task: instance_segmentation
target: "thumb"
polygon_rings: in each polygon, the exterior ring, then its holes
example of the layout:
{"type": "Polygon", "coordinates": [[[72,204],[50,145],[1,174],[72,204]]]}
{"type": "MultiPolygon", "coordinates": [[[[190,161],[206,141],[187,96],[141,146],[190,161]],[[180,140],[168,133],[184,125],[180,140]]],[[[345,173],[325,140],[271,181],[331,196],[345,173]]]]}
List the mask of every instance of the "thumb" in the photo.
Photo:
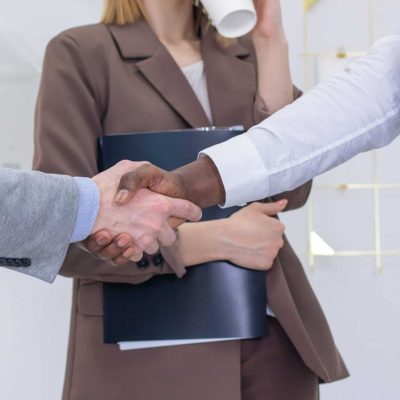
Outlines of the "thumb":
{"type": "Polygon", "coordinates": [[[274,216],[283,211],[286,207],[288,203],[289,202],[285,199],[277,202],[269,203],[264,203],[260,204],[259,209],[262,213],[267,215],[270,216],[274,216]]]}
{"type": "Polygon", "coordinates": [[[125,205],[130,202],[138,191],[143,188],[148,188],[150,184],[153,179],[153,169],[151,164],[145,164],[132,171],[126,173],[121,177],[115,200],[116,203],[121,206],[125,205]]]}

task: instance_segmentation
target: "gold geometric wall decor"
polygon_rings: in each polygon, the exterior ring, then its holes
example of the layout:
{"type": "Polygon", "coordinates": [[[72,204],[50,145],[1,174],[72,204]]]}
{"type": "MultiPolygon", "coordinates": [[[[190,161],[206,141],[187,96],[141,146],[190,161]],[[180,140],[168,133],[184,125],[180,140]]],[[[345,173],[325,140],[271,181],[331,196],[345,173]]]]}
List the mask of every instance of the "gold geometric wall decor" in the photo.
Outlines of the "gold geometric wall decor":
{"type": "Polygon", "coordinates": [[[308,11],[320,0],[304,0],[304,7],[306,11],[308,11]]]}
{"type": "Polygon", "coordinates": [[[315,231],[313,214],[314,210],[313,203],[313,196],[309,199],[308,208],[309,265],[312,271],[316,265],[316,257],[357,257],[368,256],[375,257],[376,272],[382,272],[383,268],[382,259],[385,256],[395,256],[400,257],[400,249],[389,249],[387,250],[382,248],[381,218],[380,195],[382,191],[395,189],[400,191],[400,184],[388,184],[372,183],[370,184],[353,184],[331,185],[318,185],[314,186],[313,190],[335,189],[340,191],[361,190],[367,195],[372,193],[373,197],[373,202],[374,212],[371,221],[374,227],[374,249],[368,250],[353,250],[343,251],[335,249],[329,244],[315,231]]]}

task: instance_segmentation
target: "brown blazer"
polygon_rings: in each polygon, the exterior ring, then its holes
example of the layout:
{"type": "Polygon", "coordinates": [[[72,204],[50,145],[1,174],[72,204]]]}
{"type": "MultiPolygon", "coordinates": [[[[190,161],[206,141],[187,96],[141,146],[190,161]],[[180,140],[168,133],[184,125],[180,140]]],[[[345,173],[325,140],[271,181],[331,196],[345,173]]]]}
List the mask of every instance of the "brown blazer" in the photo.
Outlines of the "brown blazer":
{"type": "MultiPolygon", "coordinates": [[[[107,26],[101,24],[73,29],[61,34],[50,42],[46,53],[36,115],[34,167],[42,171],[84,176],[96,175],[96,139],[103,135],[125,132],[163,130],[205,126],[210,124],[198,100],[176,63],[145,22],[141,21],[125,27],[107,26]]],[[[72,319],[64,400],[113,399],[240,399],[239,341],[122,352],[114,345],[102,344],[102,281],[138,284],[157,274],[173,273],[167,262],[160,266],[152,264],[147,269],[139,269],[135,264],[114,268],[91,257],[72,246],[62,270],[63,275],[76,278],[74,284],[72,319]]],[[[268,275],[268,303],[306,364],[323,381],[328,382],[347,377],[347,371],[336,348],[326,320],[299,261],[286,239],[285,244],[268,275]]],[[[250,41],[244,39],[225,49],[218,44],[212,31],[203,26],[201,34],[202,48],[214,126],[244,125],[247,129],[270,115],[257,94],[255,54],[250,41]]],[[[312,183],[308,183],[295,191],[278,196],[290,199],[288,209],[300,208],[307,199],[312,183]]]]}

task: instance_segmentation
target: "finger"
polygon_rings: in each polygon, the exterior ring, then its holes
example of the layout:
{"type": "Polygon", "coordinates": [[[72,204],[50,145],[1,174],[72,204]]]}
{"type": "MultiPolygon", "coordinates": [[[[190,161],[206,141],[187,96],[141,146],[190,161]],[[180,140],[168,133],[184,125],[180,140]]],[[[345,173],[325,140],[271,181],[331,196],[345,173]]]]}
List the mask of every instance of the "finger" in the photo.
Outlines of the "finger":
{"type": "Polygon", "coordinates": [[[101,230],[90,236],[84,241],[79,245],[79,247],[88,252],[95,254],[97,254],[106,246],[112,241],[112,237],[111,233],[107,230],[101,230]]]}
{"type": "Polygon", "coordinates": [[[176,234],[169,224],[167,223],[158,238],[159,243],[164,246],[168,247],[173,245],[176,242],[177,238],[176,234]]]}
{"type": "Polygon", "coordinates": [[[269,203],[257,203],[257,209],[258,209],[263,213],[269,216],[274,216],[283,211],[286,207],[288,202],[284,199],[277,202],[269,203]]]}
{"type": "Polygon", "coordinates": [[[157,240],[154,236],[150,235],[144,235],[135,241],[135,245],[142,251],[148,254],[154,254],[158,251],[159,247],[157,240]]]}
{"type": "Polygon", "coordinates": [[[130,258],[130,261],[135,262],[139,262],[143,257],[143,252],[139,253],[135,253],[135,255],[130,258]]]}
{"type": "Polygon", "coordinates": [[[196,222],[200,220],[202,216],[202,212],[200,208],[194,204],[186,200],[178,199],[174,199],[170,198],[170,216],[171,216],[186,220],[196,222]]]}
{"type": "Polygon", "coordinates": [[[117,164],[107,170],[108,171],[112,173],[121,177],[124,174],[135,170],[141,166],[145,164],[149,164],[149,162],[145,161],[120,160],[117,164]]]}
{"type": "Polygon", "coordinates": [[[168,224],[173,228],[171,229],[176,229],[185,222],[186,222],[185,220],[173,217],[172,217],[168,219],[168,224]]]}
{"type": "Polygon", "coordinates": [[[119,206],[126,205],[130,201],[141,187],[141,179],[137,172],[138,171],[132,171],[123,175],[121,178],[118,190],[114,200],[119,206]]]}
{"type": "Polygon", "coordinates": [[[132,171],[125,174],[121,177],[117,193],[115,199],[116,203],[120,205],[124,205],[128,203],[141,188],[145,188],[149,187],[151,182],[156,179],[159,170],[150,164],[145,164],[132,171]]]}
{"type": "Polygon", "coordinates": [[[116,236],[110,244],[106,246],[99,252],[99,256],[104,260],[112,260],[123,255],[124,251],[133,244],[133,240],[129,234],[123,233],[116,236]]]}
{"type": "Polygon", "coordinates": [[[129,259],[136,257],[134,256],[138,257],[140,256],[139,261],[142,257],[142,252],[137,246],[133,245],[124,250],[123,257],[129,259]]]}
{"type": "Polygon", "coordinates": [[[130,261],[138,262],[139,261],[143,258],[143,252],[139,250],[136,246],[131,246],[125,250],[122,256],[124,258],[130,261]]]}
{"type": "MultiPolygon", "coordinates": [[[[122,258],[127,260],[129,261],[136,262],[140,261],[143,257],[143,252],[138,249],[139,248],[134,245],[131,245],[133,246],[127,248],[124,252],[122,256],[122,258]]],[[[116,263],[120,260],[114,260],[115,264],[116,263]]],[[[125,262],[123,264],[119,264],[117,265],[121,265],[125,264],[125,262]]],[[[121,262],[123,261],[122,259],[121,262]]]]}
{"type": "Polygon", "coordinates": [[[144,251],[146,253],[152,255],[152,254],[156,254],[159,250],[159,244],[155,241],[153,241],[153,242],[145,246],[144,251]]]}
{"type": "MultiPolygon", "coordinates": [[[[122,266],[130,262],[130,257],[125,257],[124,253],[123,255],[115,258],[112,261],[115,266],[122,266]]],[[[133,257],[133,253],[131,256],[133,257]]]]}

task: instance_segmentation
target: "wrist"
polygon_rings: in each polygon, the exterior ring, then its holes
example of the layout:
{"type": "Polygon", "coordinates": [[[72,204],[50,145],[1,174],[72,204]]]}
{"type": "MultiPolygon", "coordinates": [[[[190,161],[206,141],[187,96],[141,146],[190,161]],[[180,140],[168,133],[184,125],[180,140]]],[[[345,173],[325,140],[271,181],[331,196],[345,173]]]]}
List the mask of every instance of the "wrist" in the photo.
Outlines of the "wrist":
{"type": "Polygon", "coordinates": [[[215,238],[216,248],[216,260],[223,260],[232,261],[235,257],[238,250],[237,245],[237,241],[232,234],[234,230],[232,224],[232,220],[229,218],[213,221],[215,223],[213,227],[213,233],[215,238]]]}
{"type": "Polygon", "coordinates": [[[188,223],[184,224],[179,227],[179,237],[178,250],[185,266],[187,267],[217,260],[226,259],[227,252],[223,244],[222,238],[224,233],[223,229],[223,225],[219,220],[194,223],[188,223]]]}
{"type": "Polygon", "coordinates": [[[256,50],[263,49],[266,47],[271,47],[288,48],[288,43],[285,32],[282,30],[277,31],[272,34],[268,34],[261,32],[257,32],[252,35],[253,44],[256,50]]]}
{"type": "MultiPolygon", "coordinates": [[[[113,199],[108,195],[109,189],[110,181],[106,181],[93,177],[92,180],[95,184],[97,189],[98,197],[98,205],[96,217],[93,226],[91,234],[95,233],[101,230],[106,229],[110,231],[115,227],[113,226],[117,223],[117,219],[113,209],[113,199]]],[[[115,188],[114,190],[111,192],[115,192],[115,188]]]]}
{"type": "Polygon", "coordinates": [[[185,190],[185,198],[203,208],[206,207],[218,204],[223,204],[225,201],[225,193],[223,183],[217,168],[213,162],[209,157],[205,156],[192,163],[178,169],[174,171],[180,180],[185,190]]]}
{"type": "Polygon", "coordinates": [[[208,230],[211,235],[211,241],[212,245],[210,249],[213,257],[212,260],[229,260],[230,256],[232,252],[232,248],[231,244],[229,240],[227,240],[229,229],[229,219],[224,219],[216,220],[208,222],[210,225],[208,230]]]}

